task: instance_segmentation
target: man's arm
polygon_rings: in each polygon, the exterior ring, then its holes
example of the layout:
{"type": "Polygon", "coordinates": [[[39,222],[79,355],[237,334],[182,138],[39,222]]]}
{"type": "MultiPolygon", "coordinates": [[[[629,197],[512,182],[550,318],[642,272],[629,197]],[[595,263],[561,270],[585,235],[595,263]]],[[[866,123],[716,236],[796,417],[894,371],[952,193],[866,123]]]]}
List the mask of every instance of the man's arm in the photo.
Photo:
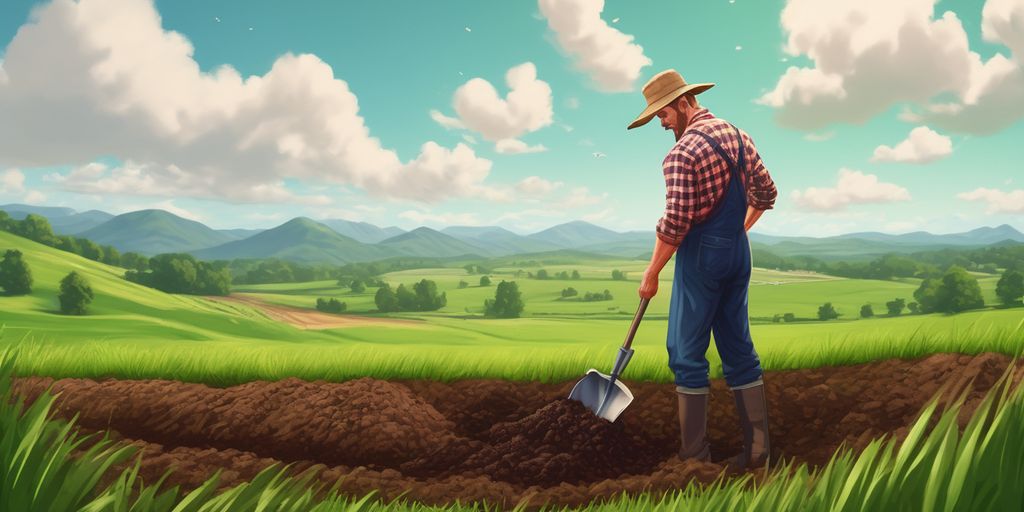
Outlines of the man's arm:
{"type": "Polygon", "coordinates": [[[663,170],[666,186],[666,205],[664,214],[657,224],[655,246],[650,264],[645,271],[641,286],[638,291],[641,297],[651,299],[658,291],[658,276],[689,230],[698,200],[698,184],[692,169],[692,159],[687,152],[678,147],[673,149],[663,162],[663,170]]]}
{"type": "Polygon", "coordinates": [[[656,237],[654,250],[651,261],[648,267],[645,271],[639,292],[640,297],[650,299],[658,292],[658,277],[660,272],[672,256],[677,251],[677,246],[669,244],[659,237],[656,237]]]}

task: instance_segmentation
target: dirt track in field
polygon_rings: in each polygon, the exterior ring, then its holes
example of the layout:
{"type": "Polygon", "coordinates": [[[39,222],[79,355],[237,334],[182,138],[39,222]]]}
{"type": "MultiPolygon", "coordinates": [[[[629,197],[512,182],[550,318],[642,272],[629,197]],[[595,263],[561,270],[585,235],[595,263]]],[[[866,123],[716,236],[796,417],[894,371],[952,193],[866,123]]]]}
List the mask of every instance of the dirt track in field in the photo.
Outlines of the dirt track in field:
{"type": "Polygon", "coordinates": [[[241,294],[233,294],[229,296],[206,296],[209,300],[240,303],[263,311],[273,320],[289,324],[302,329],[326,329],[352,327],[392,325],[390,326],[413,327],[422,326],[421,322],[410,320],[371,317],[343,314],[331,314],[315,310],[272,304],[255,297],[241,294]]]}
{"type": "MultiPolygon", "coordinates": [[[[508,507],[524,499],[534,506],[545,504],[578,505],[624,492],[664,492],[683,487],[693,479],[709,483],[723,470],[719,464],[677,459],[679,439],[674,385],[626,382],[637,398],[614,425],[597,418],[577,403],[565,399],[574,382],[554,384],[469,380],[449,384],[429,381],[385,381],[363,378],[342,383],[308,382],[292,378],[274,382],[254,382],[223,389],[173,381],[103,381],[26,377],[15,380],[15,389],[34,399],[50,385],[61,394],[54,412],[65,419],[80,413],[78,423],[86,431],[107,430],[143,449],[143,478],[152,483],[169,467],[177,468],[168,482],[191,490],[221,468],[223,486],[239,484],[275,462],[295,463],[295,473],[312,468],[329,485],[343,477],[342,491],[360,496],[374,489],[386,500],[408,491],[404,498],[432,504],[484,500],[508,507]]],[[[765,375],[772,440],[777,455],[818,466],[826,463],[841,443],[858,450],[883,433],[902,439],[924,404],[947,382],[951,385],[949,396],[975,382],[960,418],[961,426],[1012,360],[994,353],[975,356],[940,354],[917,360],[890,360],[846,367],[774,372],[765,375]]],[[[713,381],[708,432],[715,461],[739,452],[741,437],[731,393],[720,379],[713,381]]]]}

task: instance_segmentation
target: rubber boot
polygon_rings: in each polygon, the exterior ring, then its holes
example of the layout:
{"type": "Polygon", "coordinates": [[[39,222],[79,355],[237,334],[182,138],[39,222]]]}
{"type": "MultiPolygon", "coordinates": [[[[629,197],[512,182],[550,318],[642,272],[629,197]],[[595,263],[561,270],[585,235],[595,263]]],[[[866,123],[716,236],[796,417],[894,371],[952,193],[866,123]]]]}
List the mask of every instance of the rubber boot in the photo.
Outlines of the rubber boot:
{"type": "Polygon", "coordinates": [[[744,471],[768,466],[770,449],[768,426],[767,407],[763,382],[754,386],[733,390],[743,435],[743,451],[728,461],[727,466],[730,471],[744,471]]]}
{"type": "Polygon", "coordinates": [[[710,461],[710,448],[707,440],[706,433],[708,402],[709,397],[708,393],[685,393],[677,390],[678,404],[678,414],[681,437],[681,446],[678,453],[681,460],[691,458],[703,461],[710,461]]]}

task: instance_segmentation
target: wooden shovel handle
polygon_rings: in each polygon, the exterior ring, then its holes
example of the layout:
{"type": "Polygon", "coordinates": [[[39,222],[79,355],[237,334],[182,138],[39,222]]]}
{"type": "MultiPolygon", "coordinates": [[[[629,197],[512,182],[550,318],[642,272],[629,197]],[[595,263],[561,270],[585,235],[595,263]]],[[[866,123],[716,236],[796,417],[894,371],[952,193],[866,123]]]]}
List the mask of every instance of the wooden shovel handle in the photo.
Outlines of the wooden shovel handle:
{"type": "Polygon", "coordinates": [[[642,298],[637,311],[635,315],[623,346],[624,349],[630,349],[633,340],[641,320],[650,301],[648,298],[642,298]]]}

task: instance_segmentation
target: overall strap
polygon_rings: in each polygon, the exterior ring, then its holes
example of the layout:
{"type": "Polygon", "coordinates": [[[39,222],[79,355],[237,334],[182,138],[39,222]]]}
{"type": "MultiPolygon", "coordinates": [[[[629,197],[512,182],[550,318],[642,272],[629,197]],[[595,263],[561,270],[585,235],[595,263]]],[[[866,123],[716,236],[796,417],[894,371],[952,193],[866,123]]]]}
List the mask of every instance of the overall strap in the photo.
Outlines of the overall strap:
{"type": "Polygon", "coordinates": [[[705,133],[697,130],[693,130],[694,133],[704,138],[721,157],[735,170],[739,172],[741,178],[745,177],[745,149],[743,140],[738,128],[734,126],[731,126],[736,133],[739,146],[738,157],[738,163],[732,159],[716,139],[705,133]]]}

